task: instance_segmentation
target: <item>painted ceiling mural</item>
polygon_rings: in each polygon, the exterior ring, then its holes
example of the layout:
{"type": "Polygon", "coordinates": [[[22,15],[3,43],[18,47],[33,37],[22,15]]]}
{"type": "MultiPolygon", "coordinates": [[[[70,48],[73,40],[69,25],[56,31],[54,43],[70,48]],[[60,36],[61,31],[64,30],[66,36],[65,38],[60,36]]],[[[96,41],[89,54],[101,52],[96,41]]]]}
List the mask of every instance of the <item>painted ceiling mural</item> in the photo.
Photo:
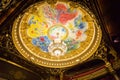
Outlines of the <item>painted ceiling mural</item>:
{"type": "Polygon", "coordinates": [[[39,2],[31,6],[24,11],[24,14],[21,14],[15,21],[13,27],[12,36],[13,34],[13,40],[16,47],[24,57],[29,58],[27,59],[37,64],[48,67],[67,67],[67,65],[69,66],[74,65],[82,61],[92,55],[98,46],[101,38],[101,34],[100,30],[97,26],[97,24],[94,19],[90,14],[82,8],[81,7],[75,8],[71,7],[69,3],[70,2],[61,2],[57,1],[57,3],[53,5],[51,5],[46,2],[39,2]],[[90,49],[91,46],[93,46],[93,49],[90,49]],[[83,55],[83,54],[86,56],[85,58],[83,55]],[[81,56],[81,60],[80,58],[81,56]]]}
{"type": "Polygon", "coordinates": [[[83,21],[82,18],[83,15],[77,10],[75,9],[71,10],[70,7],[62,3],[57,3],[54,8],[50,7],[50,5],[45,4],[41,6],[38,10],[39,11],[37,15],[33,14],[30,15],[28,19],[28,23],[29,27],[27,30],[27,34],[31,39],[32,37],[32,44],[38,47],[44,52],[50,52],[53,56],[57,56],[64,55],[66,53],[67,53],[72,50],[79,48],[81,42],[86,40],[87,34],[86,36],[85,32],[87,29],[87,22],[83,21]],[[57,48],[52,48],[55,46],[57,46],[57,48]],[[54,51],[51,51],[52,50],[54,51]]]}

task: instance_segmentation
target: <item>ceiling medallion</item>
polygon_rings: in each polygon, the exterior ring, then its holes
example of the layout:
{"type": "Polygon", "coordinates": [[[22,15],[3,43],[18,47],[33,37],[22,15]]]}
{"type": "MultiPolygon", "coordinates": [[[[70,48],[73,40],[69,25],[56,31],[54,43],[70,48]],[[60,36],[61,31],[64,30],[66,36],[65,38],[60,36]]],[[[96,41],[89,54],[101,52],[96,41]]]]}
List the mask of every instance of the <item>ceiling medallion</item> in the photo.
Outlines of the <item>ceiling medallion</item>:
{"type": "Polygon", "coordinates": [[[34,63],[42,66],[56,68],[60,68],[72,66],[82,62],[89,58],[97,49],[101,40],[101,35],[102,37],[101,31],[96,22],[94,17],[90,16],[93,15],[88,12],[90,11],[86,11],[80,4],[78,7],[74,8],[70,6],[70,2],[63,2],[57,1],[56,3],[51,5],[46,2],[39,2],[31,6],[25,10],[23,14],[19,15],[19,16],[15,21],[13,26],[12,33],[13,41],[15,45],[18,50],[25,58],[34,63]]]}

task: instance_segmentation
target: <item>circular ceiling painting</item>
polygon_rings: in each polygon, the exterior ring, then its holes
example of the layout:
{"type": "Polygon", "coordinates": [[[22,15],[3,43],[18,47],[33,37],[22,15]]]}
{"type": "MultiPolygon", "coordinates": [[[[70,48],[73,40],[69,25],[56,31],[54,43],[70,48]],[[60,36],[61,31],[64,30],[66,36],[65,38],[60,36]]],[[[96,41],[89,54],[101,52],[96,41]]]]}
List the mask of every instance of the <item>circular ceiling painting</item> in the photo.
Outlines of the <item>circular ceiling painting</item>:
{"type": "Polygon", "coordinates": [[[0,12],[4,10],[11,5],[12,1],[13,0],[0,0],[0,12]]]}
{"type": "Polygon", "coordinates": [[[98,26],[95,20],[95,18],[91,17],[91,14],[87,11],[80,5],[76,8],[70,6],[70,2],[61,2],[57,1],[56,3],[51,5],[46,2],[39,2],[31,6],[24,11],[15,21],[13,26],[12,33],[13,41],[15,45],[18,50],[25,58],[34,63],[42,66],[56,68],[60,68],[72,66],[74,65],[82,62],[89,58],[96,50],[101,40],[101,31],[98,26]]]}

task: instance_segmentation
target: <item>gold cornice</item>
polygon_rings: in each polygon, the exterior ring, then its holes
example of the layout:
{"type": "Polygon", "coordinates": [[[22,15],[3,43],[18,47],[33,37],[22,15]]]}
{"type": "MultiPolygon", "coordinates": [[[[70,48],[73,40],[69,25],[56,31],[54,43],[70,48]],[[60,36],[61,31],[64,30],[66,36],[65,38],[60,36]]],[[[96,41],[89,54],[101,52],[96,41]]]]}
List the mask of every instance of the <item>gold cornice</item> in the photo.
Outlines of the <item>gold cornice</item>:
{"type": "Polygon", "coordinates": [[[90,74],[76,78],[74,79],[79,80],[90,80],[98,77],[104,75],[108,73],[107,69],[105,68],[103,68],[99,70],[90,74]]]}

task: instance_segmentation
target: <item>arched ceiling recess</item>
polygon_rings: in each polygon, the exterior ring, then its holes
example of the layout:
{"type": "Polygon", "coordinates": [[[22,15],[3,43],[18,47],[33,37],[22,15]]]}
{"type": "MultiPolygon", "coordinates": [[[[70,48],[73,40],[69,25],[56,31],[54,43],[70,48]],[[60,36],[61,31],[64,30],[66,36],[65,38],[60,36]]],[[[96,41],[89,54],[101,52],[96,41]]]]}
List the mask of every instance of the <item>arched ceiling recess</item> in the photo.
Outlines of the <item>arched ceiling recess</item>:
{"type": "Polygon", "coordinates": [[[46,67],[55,68],[61,68],[73,66],[77,64],[81,63],[91,57],[97,49],[100,43],[102,35],[101,30],[94,17],[92,16],[93,14],[81,5],[70,1],[55,1],[55,3],[49,3],[45,1],[41,1],[34,4],[27,8],[23,13],[18,16],[14,23],[12,31],[12,35],[13,41],[16,47],[20,53],[21,54],[28,60],[38,65],[46,67]],[[70,5],[74,3],[74,6],[70,5]]]}

